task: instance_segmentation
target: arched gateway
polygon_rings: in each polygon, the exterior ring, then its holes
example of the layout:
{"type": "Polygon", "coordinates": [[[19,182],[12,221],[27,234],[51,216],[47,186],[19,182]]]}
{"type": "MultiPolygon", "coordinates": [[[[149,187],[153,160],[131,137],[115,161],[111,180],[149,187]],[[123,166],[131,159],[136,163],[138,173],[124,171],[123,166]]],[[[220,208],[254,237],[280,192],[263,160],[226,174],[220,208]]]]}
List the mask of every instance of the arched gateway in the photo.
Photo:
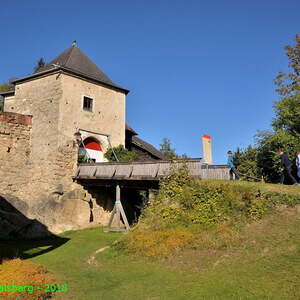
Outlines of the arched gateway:
{"type": "Polygon", "coordinates": [[[87,138],[86,138],[80,146],[79,150],[79,154],[83,155],[87,158],[85,159],[91,160],[95,162],[103,162],[104,160],[103,151],[100,144],[95,138],[89,137],[87,138]]]}

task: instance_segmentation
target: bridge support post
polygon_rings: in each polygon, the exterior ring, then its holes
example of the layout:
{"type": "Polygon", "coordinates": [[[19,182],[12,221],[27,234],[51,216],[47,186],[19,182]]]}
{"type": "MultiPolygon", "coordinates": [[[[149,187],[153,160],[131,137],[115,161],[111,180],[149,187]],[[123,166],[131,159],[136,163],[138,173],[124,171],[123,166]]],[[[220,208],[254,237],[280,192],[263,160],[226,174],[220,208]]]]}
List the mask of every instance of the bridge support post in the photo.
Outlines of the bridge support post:
{"type": "Polygon", "coordinates": [[[123,231],[121,228],[121,215],[127,232],[130,229],[128,221],[121,202],[121,196],[120,187],[117,183],[116,188],[116,199],[114,207],[108,224],[108,228],[103,231],[107,231],[105,232],[114,231],[123,231]],[[113,220],[116,215],[116,223],[117,227],[115,228],[113,228],[111,227],[112,223],[113,220]]]}

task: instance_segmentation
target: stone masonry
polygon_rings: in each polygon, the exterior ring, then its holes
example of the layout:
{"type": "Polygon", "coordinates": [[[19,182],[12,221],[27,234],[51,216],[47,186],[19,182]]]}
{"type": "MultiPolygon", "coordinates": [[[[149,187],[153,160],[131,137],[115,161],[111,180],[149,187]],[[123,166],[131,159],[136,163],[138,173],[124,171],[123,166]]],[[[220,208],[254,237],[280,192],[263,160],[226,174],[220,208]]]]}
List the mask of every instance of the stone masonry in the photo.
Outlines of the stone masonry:
{"type": "Polygon", "coordinates": [[[113,84],[76,46],[72,46],[56,59],[54,66],[50,62],[47,70],[14,81],[15,89],[9,96],[5,97],[4,108],[5,113],[0,113],[0,197],[7,199],[18,210],[28,218],[36,219],[54,233],[96,225],[106,225],[113,205],[114,193],[109,189],[86,190],[72,179],[76,171],[79,145],[75,135],[79,131],[83,138],[93,138],[99,142],[104,153],[109,146],[108,135],[112,146],[125,145],[125,102],[127,90],[113,84]],[[93,106],[91,111],[83,110],[83,100],[85,96],[93,99],[93,106]],[[95,78],[98,73],[100,79],[95,78]]]}
{"type": "MultiPolygon", "coordinates": [[[[26,203],[27,211],[21,210],[27,217],[36,219],[47,226],[54,233],[96,225],[106,225],[112,205],[108,206],[109,210],[99,204],[103,195],[107,195],[106,199],[112,203],[113,199],[111,191],[97,191],[98,198],[93,196],[81,186],[73,182],[72,177],[76,173],[78,145],[73,134],[80,129],[96,132],[101,130],[113,137],[111,141],[113,145],[125,144],[125,100],[123,94],[113,91],[102,91],[104,87],[98,86],[64,74],[58,73],[16,85],[15,96],[5,101],[5,113],[1,115],[2,133],[0,137],[2,165],[0,175],[2,179],[0,196],[10,195],[16,197],[26,203]],[[93,113],[81,111],[81,93],[76,93],[76,86],[79,86],[83,94],[93,95],[96,103],[96,109],[93,113]],[[111,105],[119,108],[114,110],[104,107],[111,105]],[[30,113],[33,117],[23,116],[30,113]],[[15,116],[14,123],[11,116],[15,116]]],[[[96,133],[89,136],[101,139],[96,133]]],[[[103,142],[104,150],[108,146],[103,142]]]]}
{"type": "Polygon", "coordinates": [[[0,186],[0,190],[2,194],[14,194],[18,197],[22,198],[27,187],[28,183],[28,179],[31,175],[31,169],[29,163],[28,165],[30,155],[32,123],[32,117],[13,113],[1,113],[0,116],[0,179],[1,177],[0,186]]]}

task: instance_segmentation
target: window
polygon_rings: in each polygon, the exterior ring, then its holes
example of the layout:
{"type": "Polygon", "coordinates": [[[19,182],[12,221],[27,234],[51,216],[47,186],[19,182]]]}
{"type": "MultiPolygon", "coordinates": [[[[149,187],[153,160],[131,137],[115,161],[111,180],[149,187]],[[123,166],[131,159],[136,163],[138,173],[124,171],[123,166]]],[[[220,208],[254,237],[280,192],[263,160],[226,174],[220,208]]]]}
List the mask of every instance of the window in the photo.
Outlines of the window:
{"type": "Polygon", "coordinates": [[[93,111],[93,99],[85,96],[83,98],[83,109],[89,111],[93,111]]]}

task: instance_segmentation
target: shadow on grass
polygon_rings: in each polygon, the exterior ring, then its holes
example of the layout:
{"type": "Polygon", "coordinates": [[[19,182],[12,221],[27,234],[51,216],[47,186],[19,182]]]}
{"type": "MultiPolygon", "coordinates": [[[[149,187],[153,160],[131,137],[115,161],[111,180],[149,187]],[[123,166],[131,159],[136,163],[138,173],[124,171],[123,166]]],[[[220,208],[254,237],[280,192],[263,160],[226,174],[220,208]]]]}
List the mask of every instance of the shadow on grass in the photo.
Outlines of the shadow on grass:
{"type": "Polygon", "coordinates": [[[52,235],[54,236],[50,238],[41,239],[37,240],[0,240],[0,262],[2,260],[16,258],[28,259],[54,250],[69,241],[69,239],[56,236],[52,235]]]}
{"type": "Polygon", "coordinates": [[[37,220],[27,218],[22,212],[26,213],[27,209],[27,205],[19,199],[15,198],[0,196],[0,264],[4,259],[21,258],[25,259],[37,256],[53,250],[66,243],[70,239],[57,236],[50,232],[46,226],[37,220]]]}

